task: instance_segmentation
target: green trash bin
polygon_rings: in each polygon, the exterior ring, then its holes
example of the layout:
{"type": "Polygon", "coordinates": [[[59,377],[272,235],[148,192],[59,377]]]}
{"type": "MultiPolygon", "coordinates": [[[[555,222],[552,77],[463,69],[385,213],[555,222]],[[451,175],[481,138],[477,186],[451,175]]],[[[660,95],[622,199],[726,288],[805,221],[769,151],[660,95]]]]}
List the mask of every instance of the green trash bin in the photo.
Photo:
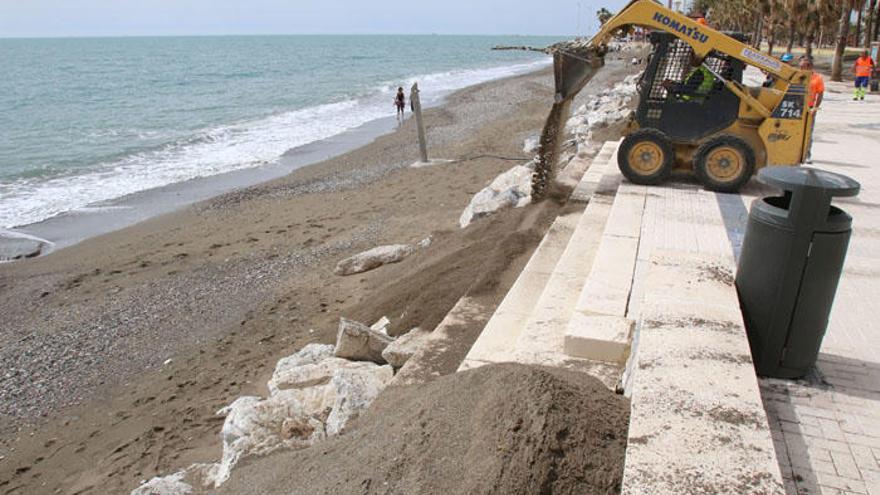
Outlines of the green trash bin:
{"type": "Polygon", "coordinates": [[[832,198],[858,195],[860,184],[849,177],[808,167],[768,167],[759,171],[758,181],[782,189],[784,195],[757,199],[752,204],[737,270],[736,283],[756,371],[763,376],[783,378],[798,378],[808,373],[815,364],[822,343],[851,235],[852,217],[831,204],[832,198]]]}

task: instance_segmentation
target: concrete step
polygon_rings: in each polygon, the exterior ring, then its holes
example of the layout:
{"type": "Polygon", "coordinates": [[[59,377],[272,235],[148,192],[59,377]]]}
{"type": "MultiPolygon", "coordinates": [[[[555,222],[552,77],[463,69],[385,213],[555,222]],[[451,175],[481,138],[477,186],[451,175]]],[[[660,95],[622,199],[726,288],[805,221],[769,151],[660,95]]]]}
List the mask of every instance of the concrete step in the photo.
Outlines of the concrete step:
{"type": "Polygon", "coordinates": [[[633,322],[628,312],[641,236],[642,223],[647,191],[646,187],[624,182],[619,187],[604,230],[599,241],[595,260],[577,301],[573,315],[565,331],[564,351],[572,357],[624,364],[628,357],[632,334],[633,322]]]}
{"type": "MultiPolygon", "coordinates": [[[[517,343],[540,300],[560,261],[563,257],[585,215],[585,210],[559,216],[552,225],[518,278],[487,324],[461,365],[460,370],[468,369],[491,363],[508,362],[527,362],[523,355],[516,355],[517,343]]],[[[600,151],[574,190],[582,196],[616,189],[616,183],[601,180],[616,145],[612,144],[600,151]]],[[[593,244],[580,236],[574,242],[585,247],[593,244]]],[[[577,258],[570,255],[565,260],[566,266],[579,263],[577,258]]],[[[587,206],[596,209],[601,208],[599,204],[587,206]]],[[[610,202],[605,201],[605,208],[610,209],[610,202]]]]}
{"type": "Polygon", "coordinates": [[[563,350],[565,330],[574,311],[581,289],[591,270],[602,233],[605,229],[620,180],[620,175],[611,164],[617,143],[607,143],[598,157],[603,160],[594,162],[584,183],[590,185],[592,198],[581,216],[561,257],[552,271],[545,287],[516,343],[516,361],[534,364],[557,366],[570,359],[563,350]]]}
{"type": "Polygon", "coordinates": [[[732,244],[721,207],[724,197],[695,186],[678,184],[651,188],[646,198],[641,240],[627,315],[637,321],[632,354],[627,372],[626,388],[632,406],[622,494],[636,494],[701,491],[715,493],[783,493],[780,472],[775,459],[773,442],[759,391],[733,280],[735,266],[732,244]],[[748,478],[748,489],[741,483],[748,478]]]}
{"type": "Polygon", "coordinates": [[[706,253],[654,250],[645,275],[644,298],[639,326],[638,347],[634,355],[631,400],[632,407],[622,493],[634,494],[703,492],[708,493],[783,493],[781,476],[774,452],[774,446],[751,360],[736,291],[730,278],[716,276],[723,266],[732,273],[732,259],[706,253]],[[743,480],[750,480],[744,489],[743,480]]]}

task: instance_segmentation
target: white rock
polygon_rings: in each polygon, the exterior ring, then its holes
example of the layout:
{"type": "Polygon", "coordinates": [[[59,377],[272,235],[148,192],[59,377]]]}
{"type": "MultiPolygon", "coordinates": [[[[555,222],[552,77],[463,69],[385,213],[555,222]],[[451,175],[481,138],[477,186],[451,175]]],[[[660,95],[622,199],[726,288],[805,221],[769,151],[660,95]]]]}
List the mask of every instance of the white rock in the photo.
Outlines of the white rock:
{"type": "Polygon", "coordinates": [[[426,343],[431,332],[416,327],[405,334],[400,336],[393,342],[386,347],[382,354],[383,358],[393,367],[399,369],[426,343]]]}
{"type": "MultiPolygon", "coordinates": [[[[267,384],[271,394],[275,393],[280,389],[301,388],[317,384],[328,382],[335,368],[329,370],[326,374],[326,379],[322,380],[322,376],[315,368],[329,358],[333,357],[334,346],[323,344],[308,344],[295,354],[280,359],[277,363],[271,379],[267,384]]],[[[335,363],[326,363],[324,367],[330,366],[335,363]]]]}
{"type": "Polygon", "coordinates": [[[267,385],[271,396],[283,390],[299,389],[328,384],[336,370],[352,362],[344,359],[331,356],[317,363],[311,363],[292,366],[282,366],[280,362],[267,385]]]}
{"type": "Polygon", "coordinates": [[[369,327],[373,330],[383,334],[388,335],[387,329],[390,324],[390,320],[384,315],[382,318],[369,327]]]}
{"type": "Polygon", "coordinates": [[[421,240],[417,245],[417,247],[422,249],[430,247],[433,241],[433,239],[431,235],[429,235],[429,236],[421,240]]]}
{"type": "Polygon", "coordinates": [[[388,336],[373,330],[365,325],[345,318],[340,318],[334,355],[341,358],[358,361],[371,361],[383,365],[385,361],[381,354],[384,349],[393,339],[388,336]]]}
{"type": "Polygon", "coordinates": [[[326,432],[328,436],[338,434],[352,420],[368,407],[390,381],[393,377],[393,371],[391,366],[374,366],[364,369],[340,369],[335,373],[330,385],[334,390],[335,400],[331,412],[326,421],[326,432]]]}
{"type": "Polygon", "coordinates": [[[221,412],[227,413],[221,433],[223,444],[222,458],[206,475],[206,483],[218,487],[228,479],[233,468],[243,457],[250,455],[262,455],[282,447],[305,447],[325,437],[324,419],[335,401],[335,388],[326,385],[303,389],[281,390],[266,399],[248,396],[239,398],[221,412]]]}
{"type": "Polygon", "coordinates": [[[340,261],[335,268],[336,275],[350,275],[365,272],[386,264],[399,262],[413,252],[412,247],[407,245],[388,245],[377,247],[360,253],[340,261]]]}
{"type": "Polygon", "coordinates": [[[176,473],[162,477],[155,477],[131,491],[131,495],[189,495],[193,493],[193,487],[184,481],[186,474],[185,470],[176,473]]]}
{"type": "Polygon", "coordinates": [[[523,152],[529,155],[533,154],[537,152],[540,144],[540,136],[530,136],[524,140],[523,152]]]}
{"type": "Polygon", "coordinates": [[[491,184],[476,194],[461,215],[459,222],[461,228],[465,228],[473,221],[505,208],[525,206],[531,202],[531,185],[534,168],[534,161],[526,165],[517,165],[495,178],[491,184]]]}

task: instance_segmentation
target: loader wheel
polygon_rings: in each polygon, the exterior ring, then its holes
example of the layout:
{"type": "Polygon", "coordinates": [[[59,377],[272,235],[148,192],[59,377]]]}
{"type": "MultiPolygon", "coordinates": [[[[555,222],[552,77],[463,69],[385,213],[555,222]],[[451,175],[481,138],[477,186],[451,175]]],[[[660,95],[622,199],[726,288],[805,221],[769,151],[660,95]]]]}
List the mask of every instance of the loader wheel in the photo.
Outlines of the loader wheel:
{"type": "Polygon", "coordinates": [[[674,158],[674,152],[671,142],[662,132],[652,129],[641,129],[634,132],[625,138],[618,151],[618,163],[620,171],[627,179],[636,184],[645,185],[655,185],[664,181],[672,171],[674,158]]]}
{"type": "Polygon", "coordinates": [[[740,138],[730,135],[723,135],[711,139],[698,148],[694,156],[694,173],[707,190],[721,192],[737,192],[752,176],[755,166],[755,160],[754,153],[749,145],[740,138]]]}

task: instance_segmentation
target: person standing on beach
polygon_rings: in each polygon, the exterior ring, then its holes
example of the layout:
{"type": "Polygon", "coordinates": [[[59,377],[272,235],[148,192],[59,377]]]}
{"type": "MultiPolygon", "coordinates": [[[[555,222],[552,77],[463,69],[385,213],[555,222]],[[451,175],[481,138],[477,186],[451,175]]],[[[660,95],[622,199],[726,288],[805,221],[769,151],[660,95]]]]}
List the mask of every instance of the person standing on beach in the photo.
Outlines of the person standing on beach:
{"type": "Polygon", "coordinates": [[[875,64],[868,51],[864,50],[861,55],[854,64],[853,69],[855,76],[855,91],[853,100],[864,100],[870,82],[870,78],[874,70],[875,64]]]}
{"type": "Polygon", "coordinates": [[[405,103],[406,97],[403,88],[399,86],[395,99],[395,104],[397,111],[397,118],[399,125],[404,121],[405,103]]]}

